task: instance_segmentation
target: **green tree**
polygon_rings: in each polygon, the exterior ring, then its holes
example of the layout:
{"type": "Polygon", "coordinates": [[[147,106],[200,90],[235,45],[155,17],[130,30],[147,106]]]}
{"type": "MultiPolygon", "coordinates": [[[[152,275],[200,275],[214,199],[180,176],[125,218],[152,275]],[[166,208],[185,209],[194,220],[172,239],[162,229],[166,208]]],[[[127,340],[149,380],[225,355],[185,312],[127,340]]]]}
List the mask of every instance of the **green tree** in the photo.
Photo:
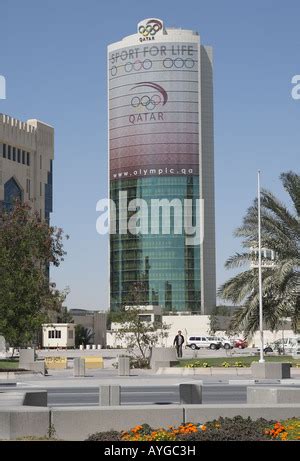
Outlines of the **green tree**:
{"type": "MultiPolygon", "coordinates": [[[[292,172],[287,172],[280,175],[284,189],[288,193],[292,206],[290,210],[269,191],[264,189],[261,193],[261,213],[262,247],[273,250],[275,258],[272,263],[262,269],[263,289],[263,306],[264,320],[267,327],[273,331],[279,328],[283,318],[287,316],[291,318],[293,331],[299,330],[300,300],[300,176],[292,172]]],[[[233,314],[232,329],[244,330],[247,336],[255,332],[259,327],[259,308],[258,267],[249,268],[230,279],[219,288],[218,293],[219,297],[236,305],[243,305],[233,314]]],[[[258,249],[258,204],[257,198],[247,212],[241,227],[236,230],[235,235],[242,238],[243,253],[237,253],[228,259],[225,265],[228,268],[238,268],[249,264],[257,258],[253,249],[258,249]]]]}
{"type": "MultiPolygon", "coordinates": [[[[72,315],[68,310],[66,306],[61,306],[61,308],[57,315],[57,323],[74,323],[73,317],[72,315]]],[[[67,290],[65,295],[66,297],[69,292],[69,290],[67,290]]]]}
{"type": "Polygon", "coordinates": [[[161,340],[167,337],[169,326],[157,320],[151,322],[143,319],[141,315],[142,311],[140,307],[146,298],[148,288],[143,281],[133,284],[128,295],[128,300],[130,300],[130,306],[123,307],[122,311],[113,314],[112,321],[120,324],[116,335],[118,339],[126,341],[128,351],[133,355],[142,357],[143,360],[150,360],[152,348],[161,340]],[[136,350],[138,350],[138,354],[136,354],[136,350]]]}
{"type": "Polygon", "coordinates": [[[16,202],[11,211],[1,213],[0,222],[0,332],[12,347],[31,345],[37,337],[42,323],[52,320],[53,314],[58,311],[64,298],[64,294],[55,289],[49,282],[47,271],[50,265],[59,266],[66,253],[63,248],[63,230],[50,226],[39,218],[38,214],[33,212],[28,205],[16,202]]]}

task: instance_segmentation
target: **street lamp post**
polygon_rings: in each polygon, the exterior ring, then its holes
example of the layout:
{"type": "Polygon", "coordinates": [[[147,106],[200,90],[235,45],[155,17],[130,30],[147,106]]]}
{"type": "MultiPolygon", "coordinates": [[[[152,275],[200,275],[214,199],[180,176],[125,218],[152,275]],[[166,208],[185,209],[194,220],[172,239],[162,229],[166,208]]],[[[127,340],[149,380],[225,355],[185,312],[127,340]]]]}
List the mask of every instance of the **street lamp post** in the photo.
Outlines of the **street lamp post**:
{"type": "Polygon", "coordinates": [[[263,313],[262,290],[262,265],[261,242],[261,204],[260,181],[260,170],[258,170],[258,243],[259,263],[258,267],[259,271],[258,270],[259,276],[259,316],[260,338],[261,342],[260,353],[260,358],[259,363],[265,363],[264,356],[264,347],[263,324],[263,313]]]}

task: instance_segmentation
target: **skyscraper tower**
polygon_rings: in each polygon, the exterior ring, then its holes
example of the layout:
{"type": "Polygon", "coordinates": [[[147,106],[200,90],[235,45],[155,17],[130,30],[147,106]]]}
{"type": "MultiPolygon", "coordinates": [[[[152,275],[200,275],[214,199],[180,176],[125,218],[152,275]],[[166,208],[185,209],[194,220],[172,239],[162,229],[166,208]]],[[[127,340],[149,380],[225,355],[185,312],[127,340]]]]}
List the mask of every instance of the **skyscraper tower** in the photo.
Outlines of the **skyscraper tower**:
{"type": "MultiPolygon", "coordinates": [[[[201,45],[199,34],[190,30],[166,28],[161,19],[151,18],[140,22],[136,33],[108,46],[109,151],[110,197],[116,205],[118,223],[115,234],[110,235],[110,304],[112,310],[118,310],[128,302],[131,288],[135,282],[143,282],[144,304],[160,304],[164,311],[177,312],[181,311],[208,314],[216,304],[215,254],[214,175],[212,48],[201,45]],[[150,220],[155,232],[131,234],[120,231],[124,203],[120,201],[120,193],[127,193],[127,204],[134,199],[144,199],[148,205],[152,199],[169,200],[179,199],[182,205],[186,199],[192,199],[194,204],[191,209],[193,222],[203,230],[203,239],[200,244],[188,245],[186,235],[172,232],[166,234],[158,221],[151,215],[150,220]],[[200,222],[197,221],[198,204],[195,199],[201,199],[200,222]]],[[[175,211],[171,210],[170,219],[174,218],[175,211]]]]}

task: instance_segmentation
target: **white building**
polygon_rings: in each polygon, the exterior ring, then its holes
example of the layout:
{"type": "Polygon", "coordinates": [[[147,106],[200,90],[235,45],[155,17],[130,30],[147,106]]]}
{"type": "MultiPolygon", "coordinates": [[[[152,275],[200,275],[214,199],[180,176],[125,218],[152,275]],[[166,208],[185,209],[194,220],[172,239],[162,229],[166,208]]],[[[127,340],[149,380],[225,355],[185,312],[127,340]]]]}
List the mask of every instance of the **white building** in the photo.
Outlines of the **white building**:
{"type": "Polygon", "coordinates": [[[71,348],[75,347],[75,329],[76,325],[72,323],[54,323],[50,324],[43,324],[42,326],[43,336],[42,334],[43,344],[43,348],[71,348]]]}
{"type": "MultiPolygon", "coordinates": [[[[174,338],[180,329],[185,339],[190,336],[195,335],[206,336],[211,335],[210,328],[210,316],[206,315],[196,315],[180,314],[178,315],[162,315],[162,322],[169,326],[167,338],[163,338],[158,346],[167,347],[171,347],[173,344],[174,338]]],[[[284,334],[281,329],[273,333],[269,330],[264,330],[264,341],[265,345],[269,344],[279,339],[291,337],[295,337],[294,331],[285,327],[284,334]]],[[[117,332],[119,328],[118,324],[112,322],[112,330],[107,333],[107,345],[112,348],[117,347],[126,347],[126,336],[121,341],[118,337],[117,332]]],[[[253,336],[248,338],[248,343],[249,347],[260,347],[260,335],[257,331],[253,336]]],[[[221,336],[226,337],[226,331],[221,330],[216,332],[216,336],[221,336]]],[[[243,333],[241,333],[235,337],[243,337],[243,333]]]]}

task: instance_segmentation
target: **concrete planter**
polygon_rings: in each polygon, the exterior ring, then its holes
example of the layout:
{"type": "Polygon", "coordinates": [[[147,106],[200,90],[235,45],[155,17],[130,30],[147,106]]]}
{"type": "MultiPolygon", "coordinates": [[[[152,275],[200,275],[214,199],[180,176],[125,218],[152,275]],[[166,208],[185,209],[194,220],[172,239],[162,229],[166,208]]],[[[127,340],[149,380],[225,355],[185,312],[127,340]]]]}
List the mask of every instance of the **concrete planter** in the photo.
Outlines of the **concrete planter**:
{"type": "Polygon", "coordinates": [[[291,377],[291,364],[287,363],[273,362],[266,362],[262,363],[251,363],[251,373],[253,378],[262,379],[287,379],[291,377]]]}
{"type": "Polygon", "coordinates": [[[175,366],[179,363],[178,360],[175,348],[165,348],[162,347],[158,348],[154,348],[152,349],[152,353],[150,365],[152,369],[156,370],[161,367],[168,367],[175,366]]]}

